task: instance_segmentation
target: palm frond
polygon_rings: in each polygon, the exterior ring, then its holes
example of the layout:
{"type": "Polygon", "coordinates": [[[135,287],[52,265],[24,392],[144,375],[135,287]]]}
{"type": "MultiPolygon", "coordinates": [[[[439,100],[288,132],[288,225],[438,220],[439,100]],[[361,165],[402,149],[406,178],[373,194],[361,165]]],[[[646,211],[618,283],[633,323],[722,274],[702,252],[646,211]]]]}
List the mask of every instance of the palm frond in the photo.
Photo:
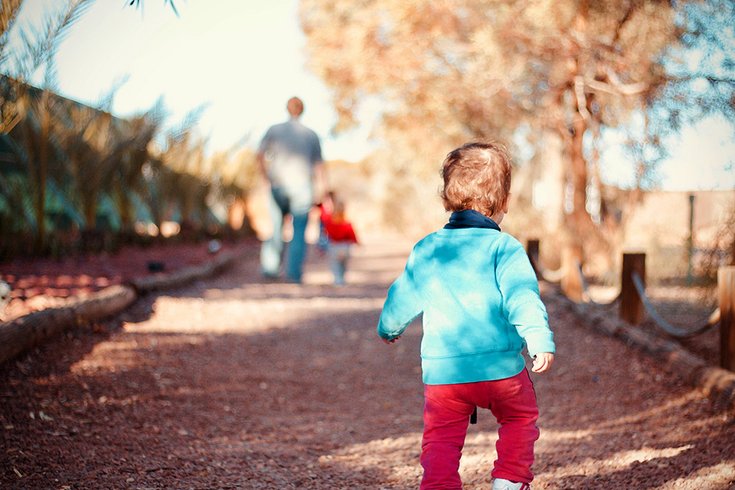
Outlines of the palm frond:
{"type": "Polygon", "coordinates": [[[209,104],[207,103],[203,103],[187,112],[183,119],[168,132],[171,139],[174,140],[186,139],[196,124],[198,123],[209,104]]]}
{"type": "MultiPolygon", "coordinates": [[[[61,11],[56,11],[47,15],[39,26],[30,26],[17,32],[19,42],[11,56],[6,52],[9,40],[9,33],[15,27],[22,0],[2,0],[2,10],[0,14],[0,47],[0,62],[4,67],[10,66],[12,70],[12,77],[8,83],[15,86],[16,99],[19,99],[26,88],[25,84],[42,65],[46,64],[44,87],[51,89],[56,85],[56,70],[53,62],[55,53],[59,43],[65,36],[69,29],[92,4],[93,0],[69,0],[61,11]]],[[[0,131],[9,132],[20,120],[16,101],[2,96],[0,100],[2,116],[0,123],[0,131]]]]}
{"type": "Polygon", "coordinates": [[[33,211],[32,193],[30,187],[30,183],[27,177],[19,174],[6,176],[0,175],[0,192],[9,207],[10,221],[10,225],[11,229],[3,231],[10,232],[18,232],[36,229],[36,220],[33,211]]]}
{"type": "Polygon", "coordinates": [[[80,19],[92,5],[95,0],[70,0],[67,8],[63,11],[61,16],[55,19],[49,24],[51,28],[48,31],[50,40],[52,41],[54,47],[60,43],[66,36],[70,27],[80,19]]]}
{"type": "Polygon", "coordinates": [[[12,29],[17,19],[21,4],[23,0],[3,0],[0,4],[0,65],[4,66],[7,55],[5,53],[8,42],[8,34],[12,29]]]}
{"type": "Polygon", "coordinates": [[[48,184],[49,198],[54,199],[59,206],[61,211],[73,221],[77,226],[84,226],[84,219],[76,205],[70,197],[64,187],[58,184],[53,180],[49,180],[48,184]]]}
{"type": "Polygon", "coordinates": [[[114,101],[114,98],[121,87],[125,85],[129,79],[131,75],[127,74],[121,77],[120,77],[115,80],[110,88],[101,96],[96,105],[99,109],[107,112],[111,112],[112,105],[114,101]]]}
{"type": "MultiPolygon", "coordinates": [[[[164,0],[164,5],[169,5],[172,10],[175,14],[175,15],[179,16],[178,10],[176,8],[174,0],[164,0]]],[[[139,0],[130,0],[129,6],[134,6],[135,4],[136,8],[141,8],[142,4],[143,3],[139,0]]]]}

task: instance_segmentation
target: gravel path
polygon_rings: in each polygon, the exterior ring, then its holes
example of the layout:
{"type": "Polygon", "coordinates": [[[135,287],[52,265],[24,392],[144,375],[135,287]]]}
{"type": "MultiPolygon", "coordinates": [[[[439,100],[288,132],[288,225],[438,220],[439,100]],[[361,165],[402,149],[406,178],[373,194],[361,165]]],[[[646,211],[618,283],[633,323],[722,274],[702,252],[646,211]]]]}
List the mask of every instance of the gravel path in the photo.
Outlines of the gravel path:
{"type": "MultiPolygon", "coordinates": [[[[388,283],[401,271],[409,245],[386,242],[359,247],[345,287],[333,288],[322,257],[311,256],[305,286],[260,282],[254,254],[223,275],[188,287],[143,298],[117,319],[48,343],[25,357],[0,367],[0,489],[176,488],[331,489],[406,489],[418,487],[422,397],[418,352],[420,328],[414,324],[397,344],[386,347],[373,332],[388,283]]],[[[726,489],[735,486],[735,421],[713,410],[709,400],[649,358],[581,323],[550,295],[546,296],[559,351],[552,373],[534,377],[541,408],[541,438],[537,445],[535,489],[726,489]]],[[[488,488],[497,427],[489,412],[480,412],[478,424],[470,427],[461,469],[466,489],[488,488]]]]}

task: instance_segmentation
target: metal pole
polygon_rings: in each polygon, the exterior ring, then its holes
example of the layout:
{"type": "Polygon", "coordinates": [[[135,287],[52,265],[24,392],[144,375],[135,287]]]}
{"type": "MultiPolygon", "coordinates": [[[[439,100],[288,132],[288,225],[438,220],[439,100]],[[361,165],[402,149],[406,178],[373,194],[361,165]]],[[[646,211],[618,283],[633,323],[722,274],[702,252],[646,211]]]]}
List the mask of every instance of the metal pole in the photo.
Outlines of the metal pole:
{"type": "Polygon", "coordinates": [[[689,198],[689,234],[687,242],[687,254],[688,258],[687,279],[687,285],[691,285],[693,281],[693,264],[694,242],[694,221],[695,199],[695,195],[690,193],[689,198]]]}

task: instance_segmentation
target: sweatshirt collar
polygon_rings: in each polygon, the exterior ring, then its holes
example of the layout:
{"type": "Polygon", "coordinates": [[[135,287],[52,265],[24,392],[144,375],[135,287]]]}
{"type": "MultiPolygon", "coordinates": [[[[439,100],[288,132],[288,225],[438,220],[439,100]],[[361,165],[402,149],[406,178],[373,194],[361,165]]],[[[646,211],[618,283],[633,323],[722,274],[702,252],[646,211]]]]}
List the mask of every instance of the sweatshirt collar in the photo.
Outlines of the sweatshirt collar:
{"type": "Polygon", "coordinates": [[[451,214],[449,221],[444,227],[444,229],[477,228],[486,228],[501,231],[499,225],[493,221],[493,220],[474,210],[468,209],[460,211],[456,211],[451,214]]]}

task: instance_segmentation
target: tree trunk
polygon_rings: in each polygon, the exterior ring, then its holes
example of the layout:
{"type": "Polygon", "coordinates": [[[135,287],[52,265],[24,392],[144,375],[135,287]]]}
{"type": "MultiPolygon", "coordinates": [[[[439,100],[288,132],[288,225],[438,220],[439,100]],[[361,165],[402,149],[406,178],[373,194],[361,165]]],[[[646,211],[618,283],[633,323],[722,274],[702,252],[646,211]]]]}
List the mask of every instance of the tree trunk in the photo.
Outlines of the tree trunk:
{"type": "MultiPolygon", "coordinates": [[[[578,51],[571,54],[573,55],[568,82],[568,94],[573,102],[571,106],[573,117],[571,128],[571,137],[566,139],[568,146],[568,153],[570,160],[570,173],[569,177],[572,185],[572,207],[570,225],[571,236],[576,244],[581,244],[582,240],[591,230],[593,224],[586,208],[587,200],[588,171],[586,158],[584,152],[584,138],[589,128],[588,119],[590,115],[587,98],[584,94],[584,88],[579,88],[577,84],[578,78],[582,75],[580,66],[583,62],[578,51]]],[[[579,4],[575,24],[575,28],[583,38],[586,34],[588,21],[588,0],[582,0],[579,4]]]]}
{"type": "Polygon", "coordinates": [[[97,196],[96,192],[89,190],[84,192],[82,197],[83,201],[82,205],[85,222],[85,228],[88,230],[94,230],[96,226],[97,196]]]}
{"type": "Polygon", "coordinates": [[[586,208],[588,175],[587,162],[583,152],[583,143],[584,135],[587,129],[587,125],[581,116],[577,116],[574,123],[570,151],[571,181],[573,190],[572,203],[571,222],[573,234],[581,239],[592,223],[586,208]]]}
{"type": "Polygon", "coordinates": [[[562,251],[562,261],[561,265],[563,273],[560,285],[564,293],[568,298],[577,303],[582,302],[584,298],[584,292],[580,269],[583,262],[583,253],[582,246],[576,243],[565,245],[562,251]]]}
{"type": "Polygon", "coordinates": [[[48,162],[48,149],[50,132],[51,118],[49,103],[49,92],[44,90],[41,96],[39,116],[40,122],[38,157],[37,179],[36,183],[37,189],[35,207],[35,215],[37,223],[36,250],[41,252],[45,249],[46,241],[45,212],[45,207],[47,184],[48,162]]]}
{"type": "Polygon", "coordinates": [[[124,190],[119,191],[119,211],[121,223],[121,228],[124,234],[133,231],[133,214],[132,203],[128,192],[124,190]]]}

